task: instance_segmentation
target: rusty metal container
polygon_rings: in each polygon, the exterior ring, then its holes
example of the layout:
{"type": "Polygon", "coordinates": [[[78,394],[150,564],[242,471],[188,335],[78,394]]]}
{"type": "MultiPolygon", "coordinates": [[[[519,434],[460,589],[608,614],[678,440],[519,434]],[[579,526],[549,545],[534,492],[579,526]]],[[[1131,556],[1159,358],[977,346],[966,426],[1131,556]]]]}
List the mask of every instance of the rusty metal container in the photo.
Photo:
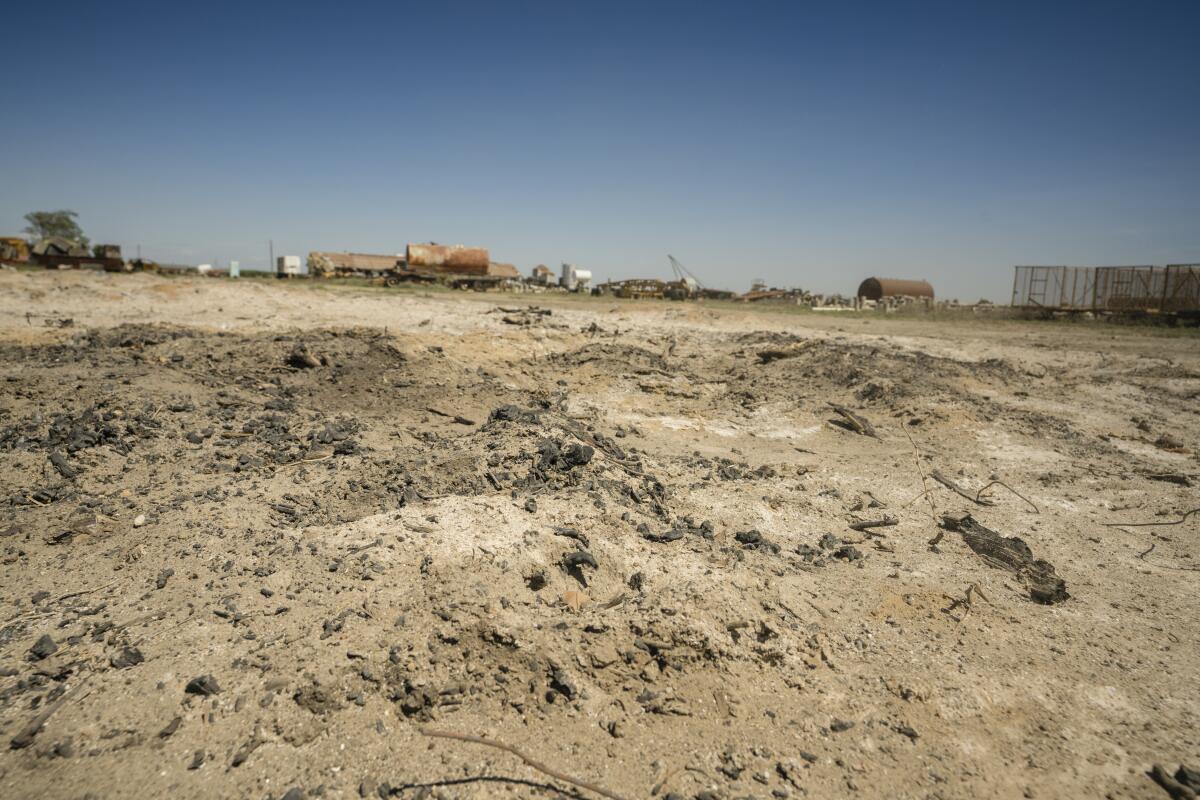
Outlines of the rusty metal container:
{"type": "Polygon", "coordinates": [[[885,297],[907,296],[934,299],[934,292],[932,287],[927,281],[892,279],[872,277],[861,282],[858,291],[858,297],[874,300],[879,300],[885,297]]]}
{"type": "Polygon", "coordinates": [[[488,273],[489,253],[486,248],[475,248],[458,245],[440,245],[432,244],[408,244],[406,252],[407,269],[414,271],[427,271],[460,274],[471,274],[484,275],[488,273]]]}

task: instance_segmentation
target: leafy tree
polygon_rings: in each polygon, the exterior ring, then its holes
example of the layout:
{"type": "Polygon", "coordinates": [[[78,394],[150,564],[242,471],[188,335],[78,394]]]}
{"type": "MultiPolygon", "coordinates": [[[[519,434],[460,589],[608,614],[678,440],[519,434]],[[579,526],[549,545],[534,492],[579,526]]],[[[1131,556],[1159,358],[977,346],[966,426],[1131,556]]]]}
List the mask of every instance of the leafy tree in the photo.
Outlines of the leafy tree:
{"type": "Polygon", "coordinates": [[[58,210],[56,211],[37,211],[26,214],[24,218],[29,225],[23,230],[35,244],[40,239],[52,237],[60,237],[78,242],[86,248],[90,241],[84,234],[76,220],[79,215],[73,210],[58,210]]]}

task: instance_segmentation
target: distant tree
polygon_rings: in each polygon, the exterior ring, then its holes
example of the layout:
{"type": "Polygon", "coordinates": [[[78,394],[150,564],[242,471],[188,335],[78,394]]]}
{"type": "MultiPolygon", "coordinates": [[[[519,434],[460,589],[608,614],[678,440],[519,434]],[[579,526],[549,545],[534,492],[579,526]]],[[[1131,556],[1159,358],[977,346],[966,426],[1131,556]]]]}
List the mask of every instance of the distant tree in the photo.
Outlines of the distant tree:
{"type": "Polygon", "coordinates": [[[86,248],[90,241],[84,234],[77,221],[78,214],[71,210],[58,210],[56,211],[37,211],[26,214],[24,218],[28,224],[24,231],[33,243],[41,239],[51,237],[60,237],[78,242],[86,248]]]}

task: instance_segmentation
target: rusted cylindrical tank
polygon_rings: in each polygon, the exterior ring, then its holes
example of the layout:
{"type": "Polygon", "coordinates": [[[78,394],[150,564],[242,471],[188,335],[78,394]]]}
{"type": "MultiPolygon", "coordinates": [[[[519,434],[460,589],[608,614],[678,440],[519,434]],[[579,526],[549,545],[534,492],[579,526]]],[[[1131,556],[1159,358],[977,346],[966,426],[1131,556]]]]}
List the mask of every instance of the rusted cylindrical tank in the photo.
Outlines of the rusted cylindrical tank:
{"type": "Polygon", "coordinates": [[[879,300],[885,297],[903,296],[935,298],[933,288],[927,281],[879,278],[872,277],[863,281],[858,288],[857,297],[875,300],[879,300]]]}
{"type": "Polygon", "coordinates": [[[463,274],[487,274],[489,262],[489,251],[485,248],[473,248],[460,245],[409,244],[406,250],[408,269],[416,271],[422,270],[463,274]]]}

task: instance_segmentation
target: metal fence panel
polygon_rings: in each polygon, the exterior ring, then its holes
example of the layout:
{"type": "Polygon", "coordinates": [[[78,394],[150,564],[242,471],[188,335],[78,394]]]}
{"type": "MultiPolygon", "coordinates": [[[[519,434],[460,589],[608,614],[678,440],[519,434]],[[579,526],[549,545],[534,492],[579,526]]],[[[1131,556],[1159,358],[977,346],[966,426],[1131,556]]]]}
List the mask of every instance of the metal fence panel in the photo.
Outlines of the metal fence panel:
{"type": "Polygon", "coordinates": [[[1055,309],[1071,309],[1086,310],[1093,308],[1095,285],[1095,272],[1093,268],[1059,266],[1017,266],[1016,271],[1012,304],[1016,306],[1055,309]]]}
{"type": "Polygon", "coordinates": [[[1155,310],[1161,305],[1163,284],[1165,278],[1163,270],[1150,266],[1128,266],[1124,267],[1096,267],[1095,310],[1155,310]]]}
{"type": "Polygon", "coordinates": [[[1164,311],[1200,313],[1200,264],[1189,264],[1185,265],[1166,265],[1162,307],[1164,311]]]}
{"type": "Polygon", "coordinates": [[[1200,314],[1200,263],[1157,267],[1145,265],[1109,267],[1015,266],[1012,305],[1018,307],[1071,311],[1132,311],[1200,314]]]}

